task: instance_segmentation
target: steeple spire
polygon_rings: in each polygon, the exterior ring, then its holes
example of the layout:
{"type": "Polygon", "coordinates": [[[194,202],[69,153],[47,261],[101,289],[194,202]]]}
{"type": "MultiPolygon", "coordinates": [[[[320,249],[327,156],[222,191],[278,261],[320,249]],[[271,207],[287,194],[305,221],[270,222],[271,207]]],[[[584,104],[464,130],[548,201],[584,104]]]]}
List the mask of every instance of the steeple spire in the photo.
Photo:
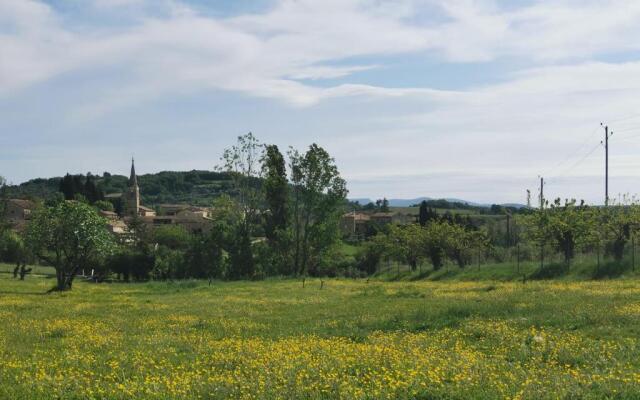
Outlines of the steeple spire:
{"type": "Polygon", "coordinates": [[[132,157],[131,171],[130,175],[129,184],[130,187],[136,187],[138,186],[137,179],[136,175],[134,162],[134,158],[132,157]]]}

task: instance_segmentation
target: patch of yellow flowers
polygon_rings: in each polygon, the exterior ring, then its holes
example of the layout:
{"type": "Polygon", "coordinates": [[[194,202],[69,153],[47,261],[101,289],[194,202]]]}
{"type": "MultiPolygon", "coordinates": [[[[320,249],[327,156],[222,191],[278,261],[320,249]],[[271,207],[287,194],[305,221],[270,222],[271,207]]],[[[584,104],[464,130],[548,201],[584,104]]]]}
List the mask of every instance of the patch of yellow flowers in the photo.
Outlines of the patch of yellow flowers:
{"type": "MultiPolygon", "coordinates": [[[[127,351],[126,340],[103,326],[80,322],[73,325],[54,320],[45,323],[45,336],[63,327],[73,326],[70,333],[62,335],[64,346],[53,352],[44,343],[29,354],[16,354],[7,348],[3,349],[0,376],[6,394],[11,394],[11,388],[28,393],[33,398],[314,398],[415,398],[429,394],[456,397],[519,398],[563,397],[563,392],[582,397],[596,393],[603,387],[609,388],[607,392],[640,390],[640,371],[617,360],[626,351],[638,352],[638,341],[615,342],[591,340],[575,335],[532,328],[526,332],[514,329],[504,322],[470,321],[461,328],[419,333],[398,332],[388,333],[376,332],[359,341],[338,337],[297,336],[271,340],[260,338],[211,338],[201,332],[185,332],[179,339],[156,334],[147,339],[155,345],[142,350],[127,351]],[[487,345],[498,342],[499,346],[487,345]]],[[[146,338],[128,338],[142,342],[146,338]]]]}
{"type": "MultiPolygon", "coordinates": [[[[242,398],[376,399],[417,398],[498,398],[511,399],[632,397],[640,394],[640,370],[627,355],[640,353],[640,338],[605,340],[559,329],[525,328],[508,320],[468,318],[460,326],[419,332],[378,331],[356,338],[297,335],[272,338],[243,336],[242,329],[261,329],[261,325],[247,318],[219,321],[231,335],[217,336],[200,326],[200,317],[186,313],[176,313],[163,316],[150,315],[134,322],[140,328],[128,336],[121,328],[126,318],[102,321],[93,317],[32,319],[18,315],[11,307],[25,304],[17,298],[3,298],[0,302],[5,311],[0,313],[1,335],[38,335],[40,341],[28,348],[11,346],[0,335],[0,397],[46,399],[70,398],[95,399],[242,398]]],[[[633,317],[640,315],[637,303],[616,307],[616,312],[633,317]]],[[[436,288],[447,298],[456,292],[453,286],[436,288]]],[[[467,297],[474,299],[480,295],[473,291],[467,297]]],[[[468,285],[462,284],[457,287],[462,291],[468,285]]],[[[77,306],[82,310],[91,310],[86,306],[77,306]]],[[[600,287],[588,288],[598,293],[600,287]]]]}

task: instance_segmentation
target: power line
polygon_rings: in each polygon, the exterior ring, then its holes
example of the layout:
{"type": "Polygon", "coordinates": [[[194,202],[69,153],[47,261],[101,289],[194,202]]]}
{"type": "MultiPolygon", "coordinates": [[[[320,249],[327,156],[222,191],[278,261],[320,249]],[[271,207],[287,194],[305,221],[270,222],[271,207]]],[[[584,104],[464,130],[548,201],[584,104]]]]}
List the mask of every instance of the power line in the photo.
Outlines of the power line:
{"type": "Polygon", "coordinates": [[[640,113],[636,114],[632,114],[626,117],[624,117],[617,119],[609,120],[608,123],[626,121],[632,119],[638,118],[640,117],[640,113]]]}
{"type": "Polygon", "coordinates": [[[570,172],[579,165],[598,149],[601,145],[601,143],[597,143],[594,147],[590,149],[587,153],[573,164],[567,169],[566,169],[560,173],[553,176],[552,179],[556,179],[560,177],[564,176],[570,172]]]}
{"type": "Polygon", "coordinates": [[[565,163],[570,160],[585,148],[593,137],[595,133],[599,130],[600,127],[595,127],[586,138],[575,151],[572,152],[559,163],[554,166],[548,170],[546,172],[544,175],[550,175],[550,173],[556,170],[565,163]]]}

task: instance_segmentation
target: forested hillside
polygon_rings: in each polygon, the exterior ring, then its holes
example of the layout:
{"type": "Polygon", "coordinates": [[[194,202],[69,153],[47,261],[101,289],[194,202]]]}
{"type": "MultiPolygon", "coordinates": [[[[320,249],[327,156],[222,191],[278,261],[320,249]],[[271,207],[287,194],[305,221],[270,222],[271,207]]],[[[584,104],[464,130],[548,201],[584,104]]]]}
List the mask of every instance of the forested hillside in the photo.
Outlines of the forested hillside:
{"type": "MultiPolygon", "coordinates": [[[[153,174],[139,175],[138,180],[143,204],[150,206],[163,203],[188,203],[196,205],[210,205],[212,199],[230,190],[230,178],[227,173],[219,172],[194,170],[182,172],[165,171],[153,174]]],[[[62,177],[55,177],[47,179],[38,178],[21,184],[7,187],[8,195],[12,197],[27,198],[40,198],[47,199],[57,195],[62,177]]],[[[106,194],[123,192],[128,187],[128,177],[120,175],[113,175],[106,172],[99,176],[93,176],[98,187],[106,194]]]]}

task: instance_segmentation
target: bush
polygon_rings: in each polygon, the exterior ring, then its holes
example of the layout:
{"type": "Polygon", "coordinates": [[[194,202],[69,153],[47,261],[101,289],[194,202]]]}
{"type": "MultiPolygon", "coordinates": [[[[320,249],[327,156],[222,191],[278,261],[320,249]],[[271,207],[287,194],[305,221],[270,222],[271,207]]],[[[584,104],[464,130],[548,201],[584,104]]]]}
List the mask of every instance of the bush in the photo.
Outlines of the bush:
{"type": "MultiPolygon", "coordinates": [[[[353,256],[348,256],[341,252],[337,246],[331,250],[327,252],[321,259],[314,275],[319,276],[333,277],[342,276],[351,276],[356,275],[354,271],[358,271],[356,260],[353,256]]],[[[357,274],[360,275],[359,271],[357,274]]]]}
{"type": "Polygon", "coordinates": [[[25,250],[24,245],[22,239],[19,235],[12,231],[8,230],[0,233],[0,261],[11,263],[15,263],[19,261],[23,261],[25,254],[25,250]]]}
{"type": "Polygon", "coordinates": [[[177,225],[164,225],[155,227],[153,231],[153,241],[162,246],[175,250],[187,248],[191,239],[191,236],[184,227],[177,225]]]}
{"type": "Polygon", "coordinates": [[[382,258],[382,251],[379,246],[371,245],[366,245],[356,256],[355,264],[357,269],[369,275],[374,274],[377,270],[379,265],[382,258]]]}
{"type": "Polygon", "coordinates": [[[114,273],[121,277],[126,281],[128,281],[132,278],[135,280],[147,280],[155,264],[155,258],[153,255],[149,255],[133,251],[124,251],[108,257],[104,265],[105,268],[103,272],[106,276],[109,272],[114,273]]]}

